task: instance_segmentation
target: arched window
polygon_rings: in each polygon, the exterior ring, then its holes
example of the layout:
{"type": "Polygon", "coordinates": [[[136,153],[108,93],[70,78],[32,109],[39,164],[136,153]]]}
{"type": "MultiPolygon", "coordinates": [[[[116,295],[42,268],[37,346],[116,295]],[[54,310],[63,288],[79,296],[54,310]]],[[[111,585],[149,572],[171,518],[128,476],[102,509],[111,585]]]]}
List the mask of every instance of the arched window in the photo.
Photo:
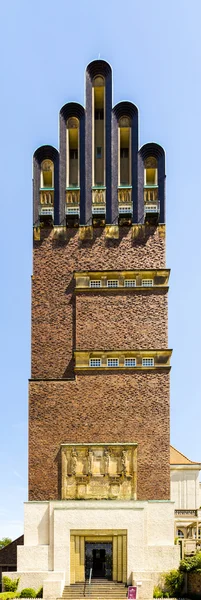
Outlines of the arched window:
{"type": "Polygon", "coordinates": [[[96,76],[93,80],[92,95],[93,117],[93,175],[92,180],[94,186],[105,186],[105,81],[104,77],[100,76],[96,76]]]}
{"type": "Polygon", "coordinates": [[[79,187],[79,120],[75,117],[70,117],[67,121],[67,170],[66,168],[67,176],[66,187],[79,187]]]}
{"type": "Polygon", "coordinates": [[[147,186],[157,186],[158,184],[158,166],[157,159],[154,157],[147,157],[149,158],[145,159],[144,166],[144,185],[147,186]]]}
{"type": "Polygon", "coordinates": [[[182,530],[180,529],[178,529],[177,532],[177,536],[180,538],[184,538],[184,534],[182,530]]]}
{"type": "Polygon", "coordinates": [[[41,164],[41,180],[40,185],[41,189],[53,189],[54,187],[54,165],[52,161],[50,160],[44,160],[41,164]]]}
{"type": "Polygon", "coordinates": [[[118,147],[119,145],[118,152],[119,157],[118,180],[119,186],[128,186],[132,185],[131,176],[131,126],[130,117],[124,116],[119,119],[118,127],[119,125],[118,136],[119,142],[118,147]]]}

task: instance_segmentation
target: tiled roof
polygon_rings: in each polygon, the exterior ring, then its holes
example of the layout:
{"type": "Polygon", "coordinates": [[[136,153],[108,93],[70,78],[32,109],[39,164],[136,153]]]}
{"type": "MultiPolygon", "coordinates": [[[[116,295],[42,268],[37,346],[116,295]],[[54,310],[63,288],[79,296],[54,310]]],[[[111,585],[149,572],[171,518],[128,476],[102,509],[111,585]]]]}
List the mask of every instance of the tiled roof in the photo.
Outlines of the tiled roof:
{"type": "Polygon", "coordinates": [[[192,464],[196,465],[200,463],[198,462],[192,461],[189,459],[187,457],[172,446],[170,446],[170,465],[174,464],[175,465],[190,465],[188,464],[194,465],[192,464]]]}

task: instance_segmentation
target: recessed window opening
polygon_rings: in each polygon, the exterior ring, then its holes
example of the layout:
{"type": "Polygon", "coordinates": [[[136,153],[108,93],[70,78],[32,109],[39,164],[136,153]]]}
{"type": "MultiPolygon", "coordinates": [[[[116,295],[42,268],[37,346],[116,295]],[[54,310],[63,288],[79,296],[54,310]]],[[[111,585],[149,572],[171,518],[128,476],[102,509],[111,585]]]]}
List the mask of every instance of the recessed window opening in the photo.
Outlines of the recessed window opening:
{"type": "Polygon", "coordinates": [[[79,187],[79,120],[75,117],[70,117],[67,122],[67,181],[66,183],[67,187],[79,187]]]}
{"type": "Polygon", "coordinates": [[[70,149],[70,160],[74,159],[77,160],[78,158],[78,149],[70,149]]]}
{"type": "Polygon", "coordinates": [[[153,279],[142,279],[142,287],[152,287],[153,285],[153,279]]]}
{"type": "Polygon", "coordinates": [[[157,159],[153,157],[150,157],[145,160],[144,165],[144,185],[147,186],[153,186],[158,185],[158,166],[157,159]]]}
{"type": "Polygon", "coordinates": [[[131,185],[131,123],[129,117],[122,117],[119,121],[119,131],[118,135],[119,139],[119,165],[118,172],[119,185],[131,185]]]}
{"type": "Polygon", "coordinates": [[[97,147],[96,150],[96,157],[97,159],[101,159],[102,157],[102,147],[97,147]]]}
{"type": "Polygon", "coordinates": [[[113,358],[108,358],[107,361],[107,366],[110,367],[118,367],[119,365],[119,359],[113,358]]]}
{"type": "Polygon", "coordinates": [[[142,361],[142,366],[145,367],[153,367],[154,365],[154,358],[143,358],[142,361]]]}
{"type": "Polygon", "coordinates": [[[120,158],[128,158],[129,156],[129,148],[128,148],[124,147],[126,148],[121,148],[120,151],[120,158]]]}
{"type": "Polygon", "coordinates": [[[90,363],[89,361],[90,367],[101,367],[102,362],[101,359],[97,358],[96,359],[94,358],[95,359],[90,359],[90,363]]]}
{"type": "Polygon", "coordinates": [[[107,281],[107,287],[110,288],[117,288],[119,284],[119,281],[117,280],[111,280],[113,279],[107,281]]]}
{"type": "Polygon", "coordinates": [[[95,120],[103,120],[104,118],[104,109],[102,108],[96,108],[95,111],[95,120]]]}
{"type": "Polygon", "coordinates": [[[124,361],[124,366],[127,367],[136,367],[136,358],[126,358],[124,361]]]}
{"type": "Polygon", "coordinates": [[[93,143],[93,185],[104,185],[105,179],[105,79],[101,76],[94,77],[92,90],[93,98],[93,133],[92,137],[93,143]]]}
{"type": "Polygon", "coordinates": [[[124,280],[124,287],[136,287],[136,280],[134,279],[130,279],[128,280],[124,280]]]}
{"type": "Polygon", "coordinates": [[[90,280],[90,287],[93,288],[100,288],[101,286],[101,280],[90,280]]]}
{"type": "Polygon", "coordinates": [[[50,160],[44,160],[41,164],[41,183],[40,187],[43,188],[53,188],[54,186],[54,165],[52,161],[50,160]]]}

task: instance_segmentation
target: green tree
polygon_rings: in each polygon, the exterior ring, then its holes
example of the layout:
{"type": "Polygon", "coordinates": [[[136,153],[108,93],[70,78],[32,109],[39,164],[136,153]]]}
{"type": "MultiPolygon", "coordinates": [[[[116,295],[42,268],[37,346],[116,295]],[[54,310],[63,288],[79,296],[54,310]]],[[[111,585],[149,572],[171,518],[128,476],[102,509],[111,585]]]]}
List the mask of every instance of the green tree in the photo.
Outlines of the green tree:
{"type": "Polygon", "coordinates": [[[12,539],[7,537],[5,537],[1,539],[0,542],[0,549],[1,549],[6,546],[12,542],[12,539]]]}

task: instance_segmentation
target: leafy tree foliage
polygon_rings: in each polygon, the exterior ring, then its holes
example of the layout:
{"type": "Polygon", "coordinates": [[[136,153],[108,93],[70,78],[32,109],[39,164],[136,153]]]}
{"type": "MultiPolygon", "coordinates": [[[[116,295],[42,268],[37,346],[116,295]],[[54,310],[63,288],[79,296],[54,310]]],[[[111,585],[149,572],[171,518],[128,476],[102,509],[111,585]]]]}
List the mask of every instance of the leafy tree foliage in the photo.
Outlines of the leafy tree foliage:
{"type": "Polygon", "coordinates": [[[0,549],[1,549],[6,546],[12,542],[12,539],[8,537],[5,537],[1,539],[0,542],[0,549]]]}

